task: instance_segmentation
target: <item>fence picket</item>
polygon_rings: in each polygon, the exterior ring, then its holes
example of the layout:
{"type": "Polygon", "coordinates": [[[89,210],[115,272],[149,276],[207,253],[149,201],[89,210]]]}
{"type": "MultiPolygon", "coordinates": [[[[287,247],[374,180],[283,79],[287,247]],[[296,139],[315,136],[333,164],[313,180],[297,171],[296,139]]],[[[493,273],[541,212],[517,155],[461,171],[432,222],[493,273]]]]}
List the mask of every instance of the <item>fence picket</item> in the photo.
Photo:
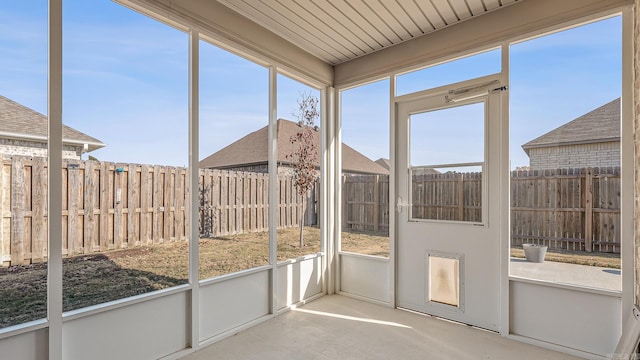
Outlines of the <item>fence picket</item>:
{"type": "Polygon", "coordinates": [[[175,168],[175,185],[174,189],[175,193],[175,202],[174,221],[174,225],[176,241],[182,241],[186,239],[185,228],[184,229],[185,217],[185,176],[184,171],[180,168],[175,168]]]}
{"type": "Polygon", "coordinates": [[[32,199],[32,250],[31,261],[43,261],[47,256],[48,223],[46,214],[47,210],[48,190],[47,188],[48,178],[46,163],[46,158],[35,158],[32,160],[33,166],[32,177],[33,175],[32,189],[33,194],[32,199]]]}
{"type": "Polygon", "coordinates": [[[24,159],[20,157],[12,157],[12,168],[11,177],[12,181],[11,194],[11,254],[12,264],[26,264],[28,263],[24,257],[24,207],[24,192],[26,191],[24,177],[24,159]]]}
{"type": "Polygon", "coordinates": [[[141,245],[139,232],[140,224],[138,208],[139,208],[139,195],[140,191],[139,186],[140,182],[138,178],[137,167],[135,164],[129,164],[127,174],[127,229],[127,237],[129,245],[141,245]]]}
{"type": "Polygon", "coordinates": [[[153,194],[152,201],[153,207],[152,211],[153,241],[155,243],[161,243],[164,241],[163,234],[163,217],[161,211],[163,197],[162,196],[162,186],[163,182],[161,176],[161,167],[156,164],[153,168],[153,178],[152,182],[153,186],[153,194]]]}
{"type": "Polygon", "coordinates": [[[163,238],[167,241],[175,241],[173,234],[171,225],[173,224],[172,216],[174,209],[174,193],[172,190],[175,185],[173,182],[173,173],[174,175],[173,167],[168,166],[164,168],[164,183],[162,204],[163,212],[163,238]]]}
{"type": "Polygon", "coordinates": [[[152,183],[150,178],[152,171],[149,165],[142,165],[140,175],[140,241],[144,246],[153,242],[153,233],[151,229],[153,228],[151,216],[152,196],[152,183]]]}
{"type": "Polygon", "coordinates": [[[114,188],[113,193],[114,204],[113,206],[114,210],[113,221],[113,230],[114,248],[117,249],[125,248],[127,245],[124,240],[123,206],[123,196],[125,183],[124,180],[124,169],[122,165],[123,164],[115,163],[113,172],[110,171],[110,175],[113,179],[114,188]]]}
{"type": "Polygon", "coordinates": [[[99,194],[99,205],[100,209],[99,222],[99,238],[98,236],[99,247],[101,251],[106,251],[109,247],[109,220],[110,216],[109,213],[109,182],[108,178],[109,170],[109,163],[103,161],[100,165],[100,171],[99,182],[97,191],[99,194]]]}
{"type": "Polygon", "coordinates": [[[83,184],[84,195],[83,218],[84,223],[83,227],[84,241],[84,249],[83,253],[89,253],[95,251],[98,244],[98,240],[94,231],[96,227],[94,212],[96,208],[96,198],[98,194],[95,190],[97,181],[96,182],[95,165],[94,161],[86,161],[85,166],[83,184]]]}
{"type": "MultiPolygon", "coordinates": [[[[82,252],[82,220],[79,216],[80,206],[79,206],[82,195],[81,181],[83,169],[78,165],[80,164],[68,164],[68,186],[67,190],[68,212],[67,247],[67,255],[74,255],[82,252]]],[[[15,164],[17,167],[21,165],[15,164]]]]}

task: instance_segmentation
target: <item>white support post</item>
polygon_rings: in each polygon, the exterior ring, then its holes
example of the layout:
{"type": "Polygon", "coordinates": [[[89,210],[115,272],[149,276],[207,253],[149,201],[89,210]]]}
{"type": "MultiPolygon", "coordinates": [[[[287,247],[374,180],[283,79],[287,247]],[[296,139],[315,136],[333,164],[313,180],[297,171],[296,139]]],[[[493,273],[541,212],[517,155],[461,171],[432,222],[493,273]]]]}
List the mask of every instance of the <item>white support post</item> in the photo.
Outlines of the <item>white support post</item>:
{"type": "Polygon", "coordinates": [[[335,292],[334,274],[335,242],[336,237],[337,219],[336,215],[337,211],[335,200],[336,192],[337,174],[335,166],[335,150],[336,146],[335,127],[335,110],[334,106],[335,90],[333,87],[326,87],[321,93],[321,102],[322,106],[321,119],[321,135],[322,140],[321,149],[321,172],[322,176],[321,187],[320,221],[321,239],[321,251],[325,253],[323,264],[323,275],[322,287],[323,293],[332,294],[335,292]]]}
{"type": "MultiPolygon", "coordinates": [[[[501,222],[500,229],[502,242],[500,247],[501,251],[500,258],[500,286],[501,294],[500,299],[501,303],[499,331],[504,336],[509,335],[509,311],[510,307],[509,286],[510,246],[511,241],[510,224],[510,168],[509,131],[510,127],[509,120],[509,91],[502,91],[500,95],[501,104],[500,117],[502,123],[500,127],[501,131],[501,142],[502,146],[501,150],[500,167],[502,171],[499,176],[501,182],[500,215],[501,222]]],[[[503,43],[501,50],[501,85],[509,87],[510,51],[509,43],[503,43]]]]}
{"type": "Polygon", "coordinates": [[[396,241],[396,209],[395,205],[396,199],[396,127],[396,80],[395,75],[391,75],[389,79],[389,97],[390,101],[389,108],[389,142],[390,146],[389,153],[390,158],[389,187],[389,253],[389,283],[388,287],[390,294],[390,306],[395,309],[396,305],[396,241]]]}
{"type": "Polygon", "coordinates": [[[189,33],[189,156],[189,202],[188,207],[190,236],[189,237],[189,281],[191,285],[191,302],[190,306],[191,324],[191,348],[196,351],[199,347],[199,231],[199,137],[199,33],[193,29],[189,33]]]}
{"type": "Polygon", "coordinates": [[[48,200],[48,255],[47,278],[47,316],[49,324],[48,339],[48,360],[62,360],[63,356],[62,341],[63,277],[62,252],[62,56],[62,0],[49,0],[49,25],[48,74],[48,179],[49,183],[48,200]]]}
{"type": "Polygon", "coordinates": [[[276,314],[278,309],[277,298],[277,225],[278,203],[277,191],[278,179],[277,154],[277,68],[272,65],[269,69],[269,113],[268,136],[268,168],[269,174],[268,203],[269,214],[268,212],[269,256],[269,263],[271,267],[270,276],[270,299],[269,310],[271,314],[276,314]]]}
{"type": "Polygon", "coordinates": [[[340,112],[341,106],[339,93],[335,88],[331,87],[329,92],[330,96],[329,112],[334,117],[328,122],[331,126],[331,142],[332,152],[331,157],[332,161],[331,168],[333,172],[333,182],[331,211],[328,215],[332,222],[333,229],[332,233],[333,237],[331,240],[332,248],[328,249],[327,255],[328,261],[327,265],[328,271],[326,275],[328,280],[327,287],[327,294],[335,294],[339,289],[339,254],[342,224],[342,213],[341,158],[341,152],[340,125],[341,119],[340,112]]]}
{"type": "MultiPolygon", "coordinates": [[[[625,7],[622,12],[622,79],[621,124],[621,202],[620,206],[621,222],[621,259],[622,281],[622,321],[632,317],[633,304],[636,304],[634,282],[640,281],[640,279],[633,279],[638,265],[634,259],[637,244],[634,243],[634,199],[637,199],[639,194],[633,192],[637,180],[637,159],[640,154],[634,154],[634,119],[640,115],[634,112],[638,107],[638,103],[633,104],[639,97],[636,92],[640,92],[639,88],[634,88],[634,80],[639,81],[635,78],[634,69],[634,54],[635,44],[640,44],[637,39],[640,34],[634,32],[634,7],[625,7]]],[[[639,9],[635,9],[636,15],[640,13],[639,9]]],[[[635,22],[640,21],[636,17],[635,22]]],[[[635,64],[639,68],[640,64],[635,64]]],[[[635,238],[639,237],[635,233],[635,238]]]]}

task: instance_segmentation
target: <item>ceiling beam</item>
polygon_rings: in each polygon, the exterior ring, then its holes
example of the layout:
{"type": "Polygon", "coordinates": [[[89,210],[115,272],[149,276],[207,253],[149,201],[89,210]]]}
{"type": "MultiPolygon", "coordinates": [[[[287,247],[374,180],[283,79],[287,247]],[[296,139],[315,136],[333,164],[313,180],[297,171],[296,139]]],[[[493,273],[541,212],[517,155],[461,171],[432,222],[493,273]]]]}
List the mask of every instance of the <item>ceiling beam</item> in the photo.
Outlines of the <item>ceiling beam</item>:
{"type": "Polygon", "coordinates": [[[446,28],[335,66],[334,76],[335,86],[344,86],[378,78],[414,67],[437,62],[447,58],[461,55],[477,49],[481,49],[499,45],[503,41],[512,40],[573,22],[633,4],[633,0],[526,0],[518,3],[446,28]]]}

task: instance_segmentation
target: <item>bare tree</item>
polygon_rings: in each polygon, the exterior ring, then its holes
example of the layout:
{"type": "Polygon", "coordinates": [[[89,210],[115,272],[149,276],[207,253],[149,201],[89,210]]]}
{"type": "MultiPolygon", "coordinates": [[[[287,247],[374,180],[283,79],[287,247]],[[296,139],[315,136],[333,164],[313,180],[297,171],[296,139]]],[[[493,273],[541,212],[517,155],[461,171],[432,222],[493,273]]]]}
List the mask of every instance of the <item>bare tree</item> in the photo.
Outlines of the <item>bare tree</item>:
{"type": "Polygon", "coordinates": [[[319,99],[315,96],[305,93],[300,93],[301,98],[298,101],[298,110],[292,115],[298,119],[299,131],[289,138],[292,146],[292,152],[285,157],[292,163],[294,170],[294,182],[298,194],[302,199],[301,205],[300,232],[299,236],[301,249],[304,245],[303,234],[304,219],[306,209],[305,202],[308,193],[314,185],[317,175],[316,167],[318,163],[318,144],[314,141],[315,133],[318,129],[315,123],[319,118],[320,114],[318,109],[319,103],[319,99]]]}

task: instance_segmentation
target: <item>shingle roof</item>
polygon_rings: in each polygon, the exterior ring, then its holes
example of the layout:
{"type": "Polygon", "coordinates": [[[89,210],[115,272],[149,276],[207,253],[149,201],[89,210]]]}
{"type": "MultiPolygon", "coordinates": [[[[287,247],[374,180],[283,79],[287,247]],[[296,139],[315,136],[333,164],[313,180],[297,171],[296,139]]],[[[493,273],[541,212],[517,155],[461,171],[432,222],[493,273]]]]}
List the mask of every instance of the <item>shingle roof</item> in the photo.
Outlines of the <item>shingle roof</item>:
{"type": "MultiPolygon", "coordinates": [[[[46,116],[18,103],[0,95],[0,137],[19,139],[26,139],[46,142],[48,134],[48,121],[46,116]]],[[[87,143],[90,151],[106,146],[107,145],[99,140],[74,129],[63,124],[62,135],[64,144],[77,144],[81,146],[87,143]]]]}
{"type": "MultiPolygon", "coordinates": [[[[267,163],[268,147],[268,130],[266,126],[256,131],[251,133],[200,161],[200,168],[231,168],[263,164],[267,163]]],[[[375,174],[388,174],[388,170],[377,164],[362,154],[345,144],[342,144],[342,159],[343,171],[352,173],[375,174]]],[[[286,159],[286,155],[291,152],[290,141],[291,136],[295,135],[299,129],[298,123],[280,118],[277,122],[278,134],[278,148],[277,161],[281,164],[290,164],[290,161],[286,159]]],[[[315,133],[314,140],[320,150],[320,131],[315,133]]]]}
{"type": "Polygon", "coordinates": [[[568,145],[594,143],[616,141],[620,141],[620,97],[563,125],[521,146],[528,153],[528,149],[562,145],[568,145]]]}

